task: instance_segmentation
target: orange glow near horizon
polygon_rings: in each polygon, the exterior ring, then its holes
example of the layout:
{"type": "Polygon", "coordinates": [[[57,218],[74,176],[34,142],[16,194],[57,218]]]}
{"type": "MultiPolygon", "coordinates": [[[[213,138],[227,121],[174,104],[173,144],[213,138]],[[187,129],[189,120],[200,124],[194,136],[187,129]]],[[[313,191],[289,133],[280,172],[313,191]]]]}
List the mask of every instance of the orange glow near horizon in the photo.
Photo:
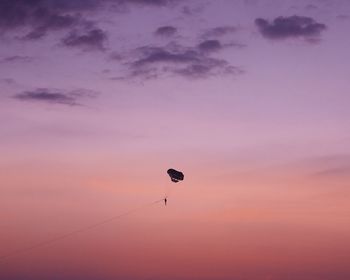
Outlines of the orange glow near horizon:
{"type": "MultiPolygon", "coordinates": [[[[58,173],[53,178],[48,171],[46,180],[43,176],[36,177],[34,170],[28,172],[28,177],[19,179],[27,182],[26,191],[20,195],[9,192],[16,200],[4,204],[0,217],[5,226],[1,238],[3,254],[67,233],[117,214],[126,212],[143,204],[162,197],[165,191],[171,191],[167,208],[160,203],[100,227],[13,257],[7,260],[9,272],[13,270],[37,272],[43,276],[57,270],[59,264],[64,271],[84,274],[95,273],[107,279],[117,276],[181,279],[227,279],[231,275],[251,279],[279,279],[286,273],[307,274],[322,266],[321,273],[331,273],[330,268],[343,270],[347,267],[347,256],[350,249],[348,238],[350,227],[348,221],[350,210],[347,198],[335,191],[329,195],[327,188],[320,186],[318,178],[311,178],[281,170],[282,177],[275,174],[275,168],[242,172],[215,183],[210,172],[203,173],[189,167],[190,172],[185,173],[185,181],[177,184],[171,183],[165,174],[159,174],[158,178],[141,173],[139,178],[132,172],[123,175],[131,181],[113,176],[78,175],[69,178],[58,173]],[[44,186],[52,186],[51,190],[36,192],[38,181],[44,186]],[[71,188],[69,192],[54,187],[64,185],[71,188]],[[14,202],[17,208],[13,212],[14,202]]],[[[22,184],[17,182],[18,178],[9,172],[1,179],[14,189],[22,184]]],[[[38,169],[39,174],[45,169],[38,169]]]]}

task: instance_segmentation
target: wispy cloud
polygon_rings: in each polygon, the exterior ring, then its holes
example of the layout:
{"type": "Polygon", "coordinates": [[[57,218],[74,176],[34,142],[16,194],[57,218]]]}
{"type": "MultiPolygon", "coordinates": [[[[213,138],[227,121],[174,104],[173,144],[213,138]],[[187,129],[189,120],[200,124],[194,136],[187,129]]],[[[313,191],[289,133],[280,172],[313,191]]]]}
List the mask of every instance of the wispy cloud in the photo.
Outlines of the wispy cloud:
{"type": "Polygon", "coordinates": [[[219,27],[212,28],[207,30],[203,32],[202,37],[202,38],[207,39],[213,39],[222,37],[228,35],[232,35],[232,34],[237,32],[238,28],[234,26],[217,26],[219,27]]]}
{"type": "Polygon", "coordinates": [[[16,85],[16,81],[14,79],[10,78],[2,78],[1,77],[0,82],[7,85],[16,85]]]}
{"type": "Polygon", "coordinates": [[[141,78],[146,79],[157,78],[164,75],[175,75],[190,78],[205,78],[222,74],[239,74],[243,71],[238,67],[234,66],[224,59],[213,57],[210,55],[222,49],[221,43],[216,40],[211,41],[205,41],[194,47],[185,47],[174,42],[164,46],[147,46],[139,47],[130,54],[127,54],[123,56],[118,55],[118,60],[122,57],[128,69],[128,73],[123,78],[141,78]]]}
{"type": "Polygon", "coordinates": [[[319,176],[328,176],[326,177],[333,176],[342,176],[349,175],[350,173],[350,164],[349,166],[339,167],[325,169],[317,172],[316,171],[314,175],[319,176]]]}
{"type": "Polygon", "coordinates": [[[350,19],[350,16],[345,14],[340,14],[336,17],[338,18],[336,19],[343,20],[345,21],[350,19]]]}
{"type": "Polygon", "coordinates": [[[317,169],[314,173],[314,176],[321,177],[331,177],[342,176],[340,177],[346,176],[350,176],[350,155],[346,154],[342,155],[334,155],[317,158],[313,160],[314,165],[318,168],[317,169]]]}
{"type": "Polygon", "coordinates": [[[313,4],[308,4],[305,6],[305,10],[310,11],[314,11],[319,9],[318,6],[317,6],[313,4]]]}
{"type": "Polygon", "coordinates": [[[81,32],[75,31],[70,32],[66,37],[62,39],[63,46],[64,45],[68,47],[76,47],[80,48],[84,50],[105,50],[105,46],[104,45],[107,40],[107,36],[105,32],[102,30],[97,28],[90,30],[81,32]]]}
{"type": "Polygon", "coordinates": [[[72,91],[63,91],[55,90],[44,88],[40,88],[30,91],[25,91],[21,93],[14,95],[13,98],[23,101],[39,102],[43,103],[64,105],[73,106],[81,105],[79,100],[83,98],[90,97],[94,97],[98,94],[92,91],[86,90],[81,89],[72,91]]]}
{"type": "Polygon", "coordinates": [[[14,63],[21,62],[19,63],[26,62],[30,62],[34,59],[31,57],[27,56],[13,55],[15,56],[11,56],[5,57],[1,59],[0,58],[0,63],[14,63]]]}

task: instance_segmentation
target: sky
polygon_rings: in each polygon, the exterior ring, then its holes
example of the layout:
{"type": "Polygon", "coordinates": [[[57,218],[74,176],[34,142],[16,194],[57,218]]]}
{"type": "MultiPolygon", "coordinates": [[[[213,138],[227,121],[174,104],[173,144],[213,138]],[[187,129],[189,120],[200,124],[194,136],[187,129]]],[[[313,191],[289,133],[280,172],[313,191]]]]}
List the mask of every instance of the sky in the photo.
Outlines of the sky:
{"type": "Polygon", "coordinates": [[[12,255],[0,261],[0,279],[11,280],[317,280],[350,280],[350,180],[350,113],[349,54],[350,2],[345,0],[0,0],[0,256],[12,255]],[[135,209],[133,213],[101,226],[20,254],[12,253],[135,209]],[[166,172],[169,167],[184,171],[185,180],[176,184],[171,182],[166,172]],[[161,203],[149,204],[168,195],[168,206],[161,203]]]}

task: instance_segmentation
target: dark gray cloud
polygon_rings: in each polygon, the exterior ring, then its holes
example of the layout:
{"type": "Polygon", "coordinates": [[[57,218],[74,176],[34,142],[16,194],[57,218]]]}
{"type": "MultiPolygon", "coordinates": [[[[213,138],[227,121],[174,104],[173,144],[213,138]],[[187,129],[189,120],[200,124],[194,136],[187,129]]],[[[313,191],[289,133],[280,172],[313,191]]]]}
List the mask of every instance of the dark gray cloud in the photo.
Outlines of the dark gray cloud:
{"type": "Polygon", "coordinates": [[[185,47],[175,43],[172,43],[162,47],[146,46],[138,48],[130,55],[126,56],[125,60],[125,64],[128,68],[128,72],[123,79],[134,78],[148,79],[157,78],[164,75],[175,75],[190,78],[204,78],[221,74],[238,74],[243,72],[237,67],[233,66],[227,61],[223,59],[212,57],[211,53],[217,50],[219,42],[218,41],[214,43],[210,42],[204,42],[195,47],[185,47]]]}
{"type": "Polygon", "coordinates": [[[150,66],[146,67],[131,67],[126,75],[110,78],[113,80],[125,80],[136,79],[140,78],[142,80],[148,80],[155,79],[159,78],[162,74],[162,70],[161,72],[156,66],[152,67],[153,66],[150,66]]]}
{"type": "Polygon", "coordinates": [[[179,0],[0,0],[0,29],[8,29],[26,26],[42,27],[50,29],[58,29],[68,27],[80,21],[81,19],[81,12],[98,9],[107,5],[130,5],[132,4],[154,6],[164,6],[175,3],[180,2],[179,0]]]}
{"type": "Polygon", "coordinates": [[[221,45],[220,41],[216,40],[207,40],[202,42],[198,45],[198,49],[203,52],[213,52],[221,50],[223,46],[221,45]]]}
{"type": "Polygon", "coordinates": [[[78,102],[81,98],[90,97],[94,97],[98,94],[96,92],[81,89],[67,92],[65,91],[54,90],[45,88],[40,88],[30,91],[25,91],[21,93],[14,95],[13,98],[23,101],[40,102],[42,103],[57,104],[73,106],[82,105],[78,102]]]}
{"type": "Polygon", "coordinates": [[[5,58],[0,59],[0,63],[8,63],[25,62],[30,62],[34,59],[32,57],[26,56],[15,55],[13,56],[3,57],[5,58]]]}
{"type": "Polygon", "coordinates": [[[47,89],[38,89],[34,91],[28,91],[15,95],[14,98],[25,101],[38,101],[42,102],[59,104],[70,105],[77,105],[76,99],[75,98],[64,93],[57,92],[53,92],[47,89]]]}
{"type": "Polygon", "coordinates": [[[217,38],[237,32],[238,28],[234,26],[221,26],[213,28],[212,28],[205,31],[202,35],[202,37],[208,39],[217,38]]]}
{"type": "Polygon", "coordinates": [[[42,38],[50,32],[59,31],[67,31],[71,32],[75,29],[84,29],[90,32],[90,37],[99,36],[96,31],[98,29],[97,24],[94,20],[88,19],[94,14],[90,11],[97,12],[104,8],[120,7],[134,5],[144,5],[158,7],[165,6],[179,2],[175,0],[0,0],[0,36],[5,33],[9,34],[15,38],[22,38],[26,40],[37,40],[42,38]]]}
{"type": "Polygon", "coordinates": [[[170,37],[176,34],[177,32],[177,28],[176,28],[172,26],[161,26],[163,27],[159,27],[155,32],[156,35],[166,37],[170,37]]]}
{"type": "Polygon", "coordinates": [[[133,62],[132,65],[134,67],[141,67],[146,66],[151,64],[162,63],[182,64],[185,63],[192,63],[200,61],[200,54],[194,50],[188,49],[182,49],[178,46],[176,46],[176,49],[172,48],[162,47],[152,47],[146,46],[148,47],[142,47],[137,50],[141,57],[133,62]]]}
{"type": "Polygon", "coordinates": [[[116,0],[115,2],[122,4],[136,4],[143,5],[160,6],[165,6],[171,4],[173,4],[177,2],[179,2],[182,0],[116,0]]]}
{"type": "Polygon", "coordinates": [[[220,59],[211,58],[199,63],[194,63],[182,68],[178,69],[174,69],[174,73],[176,73],[185,77],[190,78],[198,79],[203,78],[207,78],[212,76],[225,75],[234,75],[241,74],[244,72],[238,67],[230,65],[227,61],[220,59]]]}
{"type": "Polygon", "coordinates": [[[27,39],[38,39],[44,36],[49,31],[66,29],[80,24],[84,24],[87,22],[82,19],[79,12],[90,7],[94,1],[89,0],[85,2],[76,0],[71,1],[65,0],[0,0],[0,29],[2,32],[11,31],[15,29],[30,29],[29,33],[23,37],[27,39]]]}
{"type": "Polygon", "coordinates": [[[326,25],[321,23],[316,22],[315,20],[309,17],[298,16],[294,15],[289,17],[279,17],[275,19],[270,23],[267,19],[257,18],[255,21],[255,23],[259,29],[260,33],[265,37],[269,39],[275,39],[298,38],[302,38],[313,42],[318,39],[322,31],[326,30],[326,25]]]}
{"type": "Polygon", "coordinates": [[[27,40],[37,40],[42,38],[46,35],[47,31],[45,28],[38,28],[34,29],[22,37],[22,39],[27,40]]]}
{"type": "Polygon", "coordinates": [[[107,39],[107,37],[106,33],[102,30],[98,28],[90,30],[81,32],[76,31],[72,31],[65,37],[62,40],[63,45],[67,46],[68,47],[76,47],[80,48],[84,50],[103,50],[105,49],[104,45],[107,39]]]}

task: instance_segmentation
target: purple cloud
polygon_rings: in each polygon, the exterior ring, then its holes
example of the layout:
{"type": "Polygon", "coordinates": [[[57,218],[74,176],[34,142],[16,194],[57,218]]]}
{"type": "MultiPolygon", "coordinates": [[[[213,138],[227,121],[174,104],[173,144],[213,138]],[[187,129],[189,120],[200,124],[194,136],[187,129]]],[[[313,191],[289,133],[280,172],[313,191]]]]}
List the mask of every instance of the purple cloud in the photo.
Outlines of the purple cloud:
{"type": "Polygon", "coordinates": [[[88,8],[91,1],[86,1],[85,5],[80,1],[73,1],[76,5],[69,4],[70,2],[65,0],[61,1],[57,0],[47,1],[49,0],[2,0],[0,3],[0,30],[6,31],[23,28],[31,28],[30,32],[23,38],[28,39],[38,39],[44,36],[49,31],[66,29],[84,23],[84,21],[78,11],[88,8]]]}
{"type": "Polygon", "coordinates": [[[350,16],[345,14],[341,14],[337,16],[337,19],[342,20],[349,20],[350,18],[350,16]]]}
{"type": "Polygon", "coordinates": [[[216,40],[206,40],[198,45],[198,49],[203,52],[213,52],[218,51],[222,49],[222,45],[221,45],[220,41],[216,40]]]}
{"type": "Polygon", "coordinates": [[[175,51],[164,48],[158,47],[144,47],[138,49],[141,53],[141,58],[136,60],[132,63],[133,67],[141,67],[146,66],[150,64],[161,63],[171,63],[176,64],[189,63],[196,62],[200,60],[199,54],[196,52],[191,50],[175,51]]]}
{"type": "Polygon", "coordinates": [[[317,6],[313,4],[309,4],[305,6],[305,9],[309,11],[314,11],[318,9],[318,6],[317,6]]]}
{"type": "Polygon", "coordinates": [[[177,30],[178,29],[172,26],[161,26],[163,27],[159,27],[155,32],[156,35],[159,36],[166,37],[170,37],[176,34],[177,30]]]}
{"type": "Polygon", "coordinates": [[[63,46],[64,45],[68,47],[76,47],[80,48],[84,50],[103,50],[105,49],[104,44],[105,43],[107,39],[107,35],[106,34],[103,30],[97,28],[91,30],[85,31],[81,33],[76,31],[74,31],[70,32],[65,38],[62,39],[63,46]]]}
{"type": "Polygon", "coordinates": [[[49,103],[58,104],[71,105],[69,106],[77,105],[76,99],[75,98],[64,93],[57,92],[53,92],[47,89],[38,89],[34,91],[26,91],[22,93],[15,95],[14,98],[24,101],[36,101],[49,103]]]}
{"type": "Polygon", "coordinates": [[[57,104],[73,106],[81,105],[78,100],[85,97],[94,97],[98,94],[92,91],[84,90],[76,90],[67,92],[63,91],[56,90],[52,90],[45,88],[40,88],[30,91],[25,91],[21,93],[14,95],[13,98],[23,101],[40,102],[42,103],[57,104]]]}
{"type": "Polygon", "coordinates": [[[190,78],[204,78],[221,74],[239,74],[243,72],[237,67],[233,66],[226,60],[209,56],[209,55],[217,49],[217,42],[214,43],[208,42],[194,47],[186,47],[173,43],[163,47],[146,46],[136,49],[131,56],[130,54],[124,57],[125,65],[128,65],[128,72],[123,79],[132,78],[139,78],[146,79],[157,78],[167,74],[172,76],[175,75],[190,78]]]}
{"type": "Polygon", "coordinates": [[[318,170],[313,174],[316,176],[326,177],[349,176],[350,174],[350,155],[346,154],[342,155],[334,155],[317,158],[313,159],[313,163],[317,168],[318,170]]]}
{"type": "Polygon", "coordinates": [[[256,18],[255,22],[261,34],[265,37],[269,39],[273,39],[277,40],[279,39],[294,38],[302,38],[308,40],[313,41],[319,37],[322,31],[326,30],[326,25],[321,23],[316,22],[315,20],[309,17],[304,17],[294,15],[296,16],[284,17],[279,17],[273,20],[272,24],[266,20],[261,18],[256,18]]]}
{"type": "Polygon", "coordinates": [[[57,29],[67,28],[82,21],[81,12],[91,10],[95,10],[106,5],[118,5],[133,4],[155,6],[163,6],[178,2],[178,0],[0,0],[0,29],[4,30],[27,26],[30,26],[34,28],[57,29]]]}
{"type": "MultiPolygon", "coordinates": [[[[72,32],[76,29],[87,29],[91,30],[88,35],[81,35],[84,37],[81,40],[70,37],[74,42],[85,44],[81,41],[85,42],[90,39],[85,36],[92,37],[99,40],[95,37],[103,34],[98,31],[95,20],[88,19],[92,13],[85,13],[88,11],[92,11],[96,12],[106,7],[110,8],[128,5],[144,5],[158,7],[164,6],[179,2],[175,0],[0,0],[0,33],[13,32],[15,39],[21,31],[26,33],[18,37],[26,40],[37,40],[46,36],[49,32],[58,31],[67,31],[71,32],[68,36],[75,36],[72,32]]],[[[98,44],[96,41],[95,46],[98,44]]]]}
{"type": "Polygon", "coordinates": [[[180,1],[178,0],[116,0],[117,3],[128,4],[138,4],[143,5],[160,6],[164,6],[178,2],[180,1]]]}
{"type": "Polygon", "coordinates": [[[208,39],[212,38],[216,38],[223,37],[223,36],[237,32],[238,28],[234,26],[220,26],[218,27],[212,28],[207,30],[203,33],[202,37],[208,39]]]}
{"type": "Polygon", "coordinates": [[[3,57],[5,58],[0,59],[0,63],[8,63],[25,62],[30,62],[34,59],[32,57],[26,56],[15,55],[13,56],[3,57]]]}
{"type": "Polygon", "coordinates": [[[7,85],[15,85],[16,83],[16,81],[14,79],[10,78],[2,78],[1,77],[0,82],[7,85]]]}

